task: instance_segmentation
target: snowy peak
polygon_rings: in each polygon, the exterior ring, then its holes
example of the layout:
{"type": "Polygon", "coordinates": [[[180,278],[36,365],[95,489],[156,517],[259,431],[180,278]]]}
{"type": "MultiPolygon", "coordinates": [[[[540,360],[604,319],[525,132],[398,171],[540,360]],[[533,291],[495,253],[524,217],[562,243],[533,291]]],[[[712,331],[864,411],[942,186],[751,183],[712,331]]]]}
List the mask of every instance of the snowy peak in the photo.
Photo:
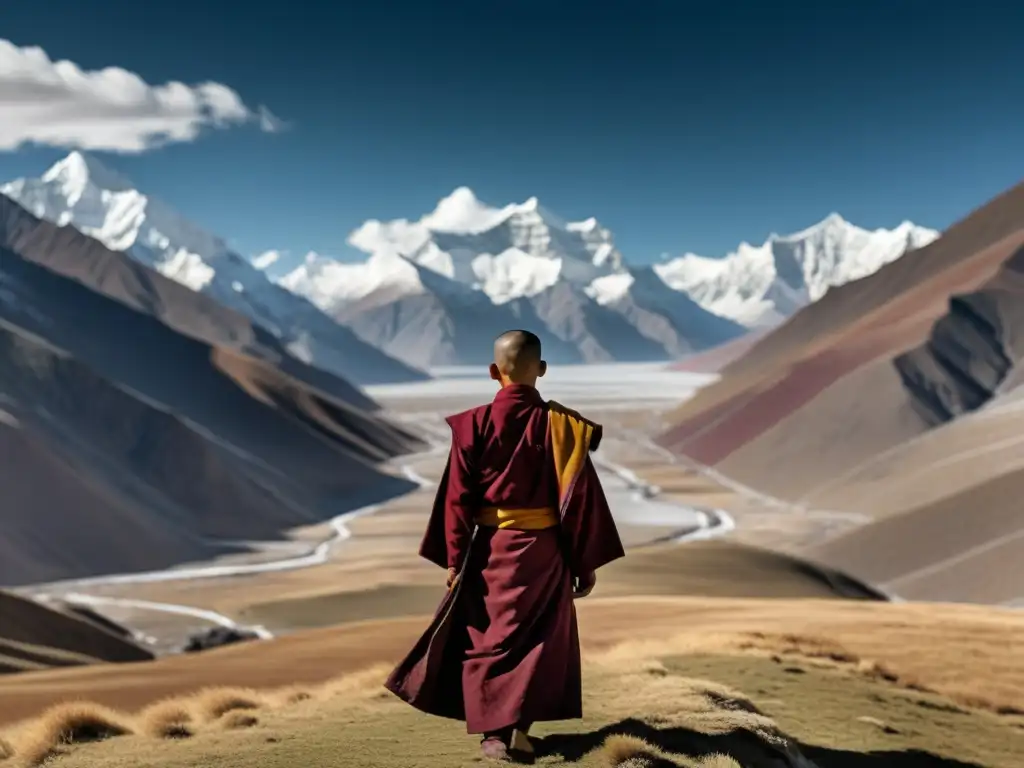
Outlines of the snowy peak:
{"type": "Polygon", "coordinates": [[[380,250],[360,263],[345,263],[312,252],[307,254],[303,264],[282,277],[278,282],[281,287],[306,298],[326,314],[336,315],[347,306],[365,302],[378,303],[382,300],[395,301],[402,298],[430,293],[447,296],[475,296],[471,289],[434,272],[393,250],[380,250]]]}
{"type": "MultiPolygon", "coordinates": [[[[93,157],[73,151],[37,179],[20,179],[2,186],[0,190],[37,216],[61,225],[69,225],[98,240],[111,249],[126,252],[165,275],[196,290],[201,290],[213,280],[216,270],[212,263],[228,253],[224,242],[186,220],[168,206],[139,192],[128,179],[109,169],[93,157]]],[[[232,276],[229,282],[235,282],[238,276],[232,276]]]]}
{"type": "Polygon", "coordinates": [[[659,276],[671,287],[685,292],[708,310],[751,327],[770,325],[778,322],[808,303],[820,299],[828,289],[867,276],[911,249],[923,247],[939,236],[938,232],[905,221],[893,229],[866,230],[849,223],[835,212],[813,226],[789,235],[771,234],[760,247],[744,243],[720,260],[689,254],[654,267],[659,276]]]}
{"type": "Polygon", "coordinates": [[[622,269],[622,256],[615,247],[611,233],[592,218],[579,222],[566,222],[542,206],[536,197],[498,208],[482,202],[469,187],[459,187],[439,202],[434,210],[418,219],[369,220],[350,234],[349,244],[369,254],[385,251],[395,252],[446,277],[481,289],[497,302],[503,303],[515,298],[532,295],[549,287],[555,279],[567,279],[582,286],[599,276],[622,269]]]}
{"type": "Polygon", "coordinates": [[[495,209],[480,201],[469,187],[462,186],[457,188],[449,195],[440,200],[433,212],[424,216],[420,222],[427,230],[466,234],[481,232],[499,224],[510,212],[506,209],[495,209]]]}
{"type": "Polygon", "coordinates": [[[90,186],[111,192],[134,191],[132,183],[124,177],[108,168],[95,158],[78,151],[73,151],[63,159],[57,162],[42,175],[41,182],[60,186],[68,192],[81,194],[90,186]]]}
{"type": "Polygon", "coordinates": [[[407,259],[392,251],[380,251],[361,263],[343,263],[312,252],[307,255],[303,264],[279,280],[281,286],[308,299],[322,311],[332,313],[347,304],[357,302],[383,288],[396,289],[398,295],[421,294],[424,290],[417,267],[407,259]]]}

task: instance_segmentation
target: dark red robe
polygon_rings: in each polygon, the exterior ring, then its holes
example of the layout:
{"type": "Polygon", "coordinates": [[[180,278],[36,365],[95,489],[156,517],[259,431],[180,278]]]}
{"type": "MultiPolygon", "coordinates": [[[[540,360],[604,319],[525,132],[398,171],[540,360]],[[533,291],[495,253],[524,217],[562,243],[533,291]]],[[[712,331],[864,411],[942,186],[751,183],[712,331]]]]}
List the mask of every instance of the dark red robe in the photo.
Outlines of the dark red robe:
{"type": "Polygon", "coordinates": [[[385,687],[410,704],[429,714],[466,721],[469,733],[490,733],[523,723],[582,717],[580,650],[573,596],[573,578],[592,572],[625,554],[589,453],[600,443],[602,428],[556,403],[545,402],[534,387],[512,384],[500,390],[492,403],[447,418],[452,431],[452,445],[420,551],[422,556],[441,567],[460,571],[455,588],[447,592],[430,627],[390,676],[385,687]],[[528,509],[547,507],[557,510],[561,525],[540,531],[476,526],[473,521],[481,508],[528,509]]]}

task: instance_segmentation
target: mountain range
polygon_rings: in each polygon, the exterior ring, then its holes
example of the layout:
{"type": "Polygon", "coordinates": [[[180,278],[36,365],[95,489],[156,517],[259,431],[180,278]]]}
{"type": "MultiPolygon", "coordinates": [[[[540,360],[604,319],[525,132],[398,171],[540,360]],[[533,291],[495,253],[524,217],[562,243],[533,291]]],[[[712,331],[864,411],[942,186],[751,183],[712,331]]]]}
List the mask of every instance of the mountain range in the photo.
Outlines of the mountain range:
{"type": "Polygon", "coordinates": [[[276,337],[293,357],[361,384],[422,378],[431,366],[482,363],[490,357],[492,338],[505,329],[522,326],[539,329],[550,361],[566,363],[676,359],[726,343],[754,329],[774,326],[803,306],[820,298],[828,289],[862,277],[937,237],[937,232],[905,222],[891,230],[865,231],[834,214],[812,227],[789,236],[771,235],[761,247],[744,244],[721,259],[689,255],[652,265],[631,265],[615,245],[612,233],[593,218],[577,222],[564,221],[534,199],[497,208],[480,201],[470,189],[461,186],[418,220],[368,220],[350,235],[348,243],[368,255],[354,264],[310,252],[297,268],[281,273],[278,253],[270,250],[250,260],[231,250],[221,238],[207,232],[89,156],[74,151],[37,179],[20,179],[1,186],[0,191],[42,219],[71,226],[229,308],[237,310],[276,337]]]}
{"type": "MultiPolygon", "coordinates": [[[[546,330],[552,359],[576,362],[651,360],[680,357],[727,342],[754,328],[775,324],[835,286],[864,276],[904,254],[937,238],[938,232],[905,222],[893,230],[864,231],[834,214],[815,226],[790,236],[773,235],[759,248],[745,244],[721,260],[689,255],[650,266],[631,266],[616,247],[611,232],[593,219],[568,223],[541,206],[536,198],[498,208],[482,203],[469,188],[460,187],[419,220],[368,221],[350,235],[349,244],[369,254],[364,262],[345,263],[311,253],[301,265],[278,278],[281,285],[303,296],[367,340],[399,358],[420,366],[479,362],[494,331],[518,321],[546,330]]],[[[277,254],[267,253],[256,259],[261,264],[274,264],[277,254]]]]}
{"type": "Polygon", "coordinates": [[[106,245],[110,250],[123,252],[166,277],[211,297],[218,304],[238,311],[281,340],[287,352],[303,361],[361,384],[423,379],[426,374],[390,357],[359,339],[353,332],[333,322],[309,302],[275,284],[245,258],[231,250],[222,239],[193,224],[163,202],[137,190],[129,181],[85,153],[72,152],[37,179],[20,179],[0,186],[0,192],[40,218],[62,226],[69,225],[106,245]]]}

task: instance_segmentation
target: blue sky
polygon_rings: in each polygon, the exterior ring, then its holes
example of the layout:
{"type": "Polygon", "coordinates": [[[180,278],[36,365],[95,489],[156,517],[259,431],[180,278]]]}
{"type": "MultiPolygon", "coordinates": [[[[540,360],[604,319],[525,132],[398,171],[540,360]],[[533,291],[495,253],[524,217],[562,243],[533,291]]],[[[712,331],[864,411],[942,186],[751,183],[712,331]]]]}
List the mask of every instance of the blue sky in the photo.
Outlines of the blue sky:
{"type": "MultiPolygon", "coordinates": [[[[1020,179],[1024,152],[1024,46],[1019,35],[1024,13],[1008,1],[864,0],[831,3],[650,0],[588,4],[556,0],[336,3],[290,3],[106,0],[83,10],[81,0],[5,4],[0,35],[18,46],[41,46],[52,60],[69,59],[86,71],[117,65],[151,83],[216,81],[233,89],[252,110],[263,104],[291,125],[284,132],[264,133],[253,123],[203,131],[195,139],[132,155],[95,154],[197,222],[228,238],[247,254],[273,248],[344,255],[346,235],[366,218],[418,218],[455,187],[468,184],[484,200],[499,205],[537,195],[547,207],[572,220],[593,215],[614,231],[626,258],[639,263],[686,250],[717,256],[744,240],[759,242],[772,231],[796,231],[835,210],[864,227],[892,226],[904,219],[942,228],[1020,179]]],[[[68,149],[34,146],[0,153],[0,178],[36,175],[68,149]]]]}

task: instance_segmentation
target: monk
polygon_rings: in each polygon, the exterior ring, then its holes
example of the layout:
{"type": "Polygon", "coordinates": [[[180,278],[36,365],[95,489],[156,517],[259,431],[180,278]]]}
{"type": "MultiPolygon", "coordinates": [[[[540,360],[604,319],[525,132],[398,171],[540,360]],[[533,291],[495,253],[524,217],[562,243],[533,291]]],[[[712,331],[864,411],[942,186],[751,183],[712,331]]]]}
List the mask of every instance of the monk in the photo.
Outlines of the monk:
{"type": "Polygon", "coordinates": [[[537,335],[516,329],[497,338],[489,376],[501,386],[492,402],[447,418],[453,442],[420,551],[421,556],[447,570],[447,592],[430,627],[388,679],[386,687],[409,704],[429,714],[464,721],[469,733],[482,735],[481,749],[485,758],[503,762],[530,762],[534,751],[527,734],[534,722],[573,719],[582,717],[581,660],[574,599],[588,596],[595,587],[597,569],[625,554],[589,452],[598,449],[603,428],[553,401],[544,401],[535,384],[548,370],[537,335]]]}

